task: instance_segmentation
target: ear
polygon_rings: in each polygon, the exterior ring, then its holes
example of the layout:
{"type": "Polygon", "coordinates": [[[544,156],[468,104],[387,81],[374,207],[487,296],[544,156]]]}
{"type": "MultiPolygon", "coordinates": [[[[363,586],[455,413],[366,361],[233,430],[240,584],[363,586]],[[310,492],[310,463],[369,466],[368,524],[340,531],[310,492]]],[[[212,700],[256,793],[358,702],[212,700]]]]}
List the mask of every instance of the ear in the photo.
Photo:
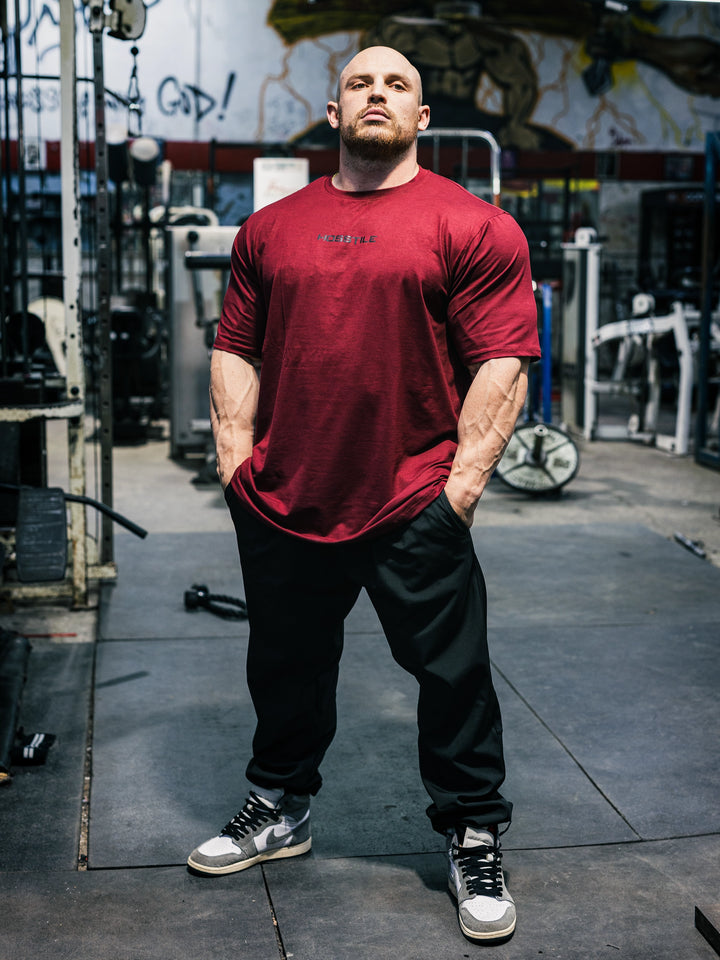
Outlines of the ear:
{"type": "Polygon", "coordinates": [[[339,106],[337,102],[333,101],[328,101],[326,113],[328,122],[333,129],[339,129],[339,106]]]}
{"type": "Polygon", "coordinates": [[[423,131],[428,128],[430,121],[430,109],[428,105],[419,106],[418,115],[418,130],[423,131]]]}

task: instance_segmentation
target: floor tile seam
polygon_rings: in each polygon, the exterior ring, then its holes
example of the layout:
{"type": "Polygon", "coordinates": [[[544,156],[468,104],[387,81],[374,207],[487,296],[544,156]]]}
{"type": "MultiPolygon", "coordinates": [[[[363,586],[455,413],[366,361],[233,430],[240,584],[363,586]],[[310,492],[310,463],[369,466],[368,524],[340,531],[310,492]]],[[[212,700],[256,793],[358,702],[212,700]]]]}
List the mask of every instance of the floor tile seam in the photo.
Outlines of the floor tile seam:
{"type": "MultiPolygon", "coordinates": [[[[189,875],[212,883],[215,878],[206,877],[189,869],[186,859],[148,863],[135,863],[123,864],[117,863],[93,864],[90,856],[87,867],[83,872],[94,874],[118,872],[160,870],[183,870],[189,875]]],[[[25,871],[29,873],[37,873],[45,871],[25,871]]],[[[0,869],[0,876],[4,873],[0,869]]]]}
{"type": "Polygon", "coordinates": [[[91,874],[105,874],[115,872],[120,873],[132,871],[167,870],[184,868],[187,872],[187,865],[186,860],[167,862],[146,863],[138,864],[116,864],[92,865],[92,858],[90,858],[87,868],[84,872],[91,874]]]}
{"type": "Polygon", "coordinates": [[[643,847],[676,842],[715,838],[720,839],[720,831],[712,831],[699,833],[681,834],[676,834],[660,837],[640,837],[636,839],[600,841],[584,843],[555,844],[547,846],[535,846],[531,845],[513,846],[509,844],[504,844],[503,849],[514,853],[521,852],[564,850],[581,850],[598,848],[643,847]]]}
{"type": "MultiPolygon", "coordinates": [[[[567,851],[634,847],[638,848],[686,840],[696,840],[720,837],[720,832],[677,835],[658,838],[646,838],[586,843],[574,843],[546,845],[529,845],[513,846],[504,842],[502,846],[504,851],[513,853],[567,851]]],[[[447,854],[444,850],[428,850],[411,852],[403,851],[383,853],[352,854],[324,856],[315,854],[312,859],[313,863],[372,860],[391,860],[411,859],[419,857],[439,857],[444,859],[447,854]]]]}
{"type": "MultiPolygon", "coordinates": [[[[662,844],[716,838],[720,840],[720,830],[696,833],[676,834],[659,837],[641,837],[637,839],[598,841],[586,843],[571,843],[544,845],[532,845],[526,844],[515,846],[507,842],[503,842],[503,849],[508,852],[517,853],[543,851],[543,852],[633,847],[650,847],[662,844]]],[[[43,870],[0,869],[0,877],[6,875],[19,875],[35,876],[40,873],[45,874],[72,875],[79,872],[94,873],[125,873],[130,871],[173,870],[188,869],[185,860],[178,861],[135,864],[120,864],[92,865],[91,858],[86,870],[69,869],[43,870]]],[[[420,857],[445,857],[445,851],[439,850],[398,851],[386,853],[343,854],[323,856],[314,851],[312,862],[320,864],[341,861],[415,858],[420,857]]]]}
{"type": "Polygon", "coordinates": [[[610,798],[561,738],[545,720],[530,702],[510,680],[508,676],[491,660],[492,668],[505,682],[530,712],[558,744],[597,792],[620,818],[638,839],[641,839],[641,835],[619,808],[610,798]]]}
{"type": "MultiPolygon", "coordinates": [[[[637,520],[631,523],[625,523],[619,518],[609,522],[586,519],[574,522],[570,521],[559,522],[553,517],[541,522],[511,521],[504,525],[498,524],[471,528],[477,548],[482,550],[483,536],[522,530],[529,537],[537,536],[542,539],[546,531],[551,530],[557,538],[578,531],[603,531],[607,536],[603,539],[612,540],[619,533],[625,533],[634,529],[650,534],[692,556],[692,551],[675,539],[676,528],[670,529],[667,525],[656,522],[637,520]]],[[[703,557],[694,557],[698,560],[704,560],[712,566],[718,566],[710,554],[703,557]]],[[[638,509],[633,505],[627,504],[630,510],[638,509]]]]}
{"type": "Polygon", "coordinates": [[[46,865],[35,868],[27,868],[19,867],[17,868],[0,866],[0,880],[5,877],[19,877],[36,878],[40,875],[46,877],[56,876],[62,878],[66,881],[70,878],[76,876],[80,873],[85,874],[92,871],[79,871],[76,864],[65,867],[46,865]]]}
{"type": "Polygon", "coordinates": [[[275,935],[280,960],[287,960],[287,956],[277,915],[270,890],[269,880],[265,870],[262,864],[260,864],[260,869],[268,905],[275,935]]]}
{"type": "Polygon", "coordinates": [[[98,638],[94,635],[83,638],[78,636],[70,638],[66,637],[61,634],[44,634],[44,635],[29,633],[25,633],[21,630],[15,630],[19,635],[30,641],[33,649],[64,648],[81,647],[90,645],[96,643],[98,638]]]}
{"type": "MultiPolygon", "coordinates": [[[[595,520],[590,516],[578,521],[565,520],[558,523],[556,519],[549,519],[544,522],[534,521],[517,521],[510,524],[478,522],[470,528],[472,532],[484,533],[489,532],[506,532],[510,526],[515,529],[522,527],[527,530],[543,530],[549,527],[560,530],[590,527],[603,529],[610,535],[615,530],[625,531],[632,527],[639,527],[650,530],[644,523],[638,521],[628,524],[619,519],[608,521],[602,520],[595,520]]],[[[521,501],[531,506],[532,501],[521,501]]]]}
{"type": "MultiPolygon", "coordinates": [[[[492,644],[492,634],[501,630],[507,634],[526,634],[530,629],[534,631],[544,626],[556,631],[562,630],[578,632],[579,627],[576,619],[562,622],[552,619],[533,618],[523,622],[515,622],[509,625],[498,621],[493,621],[491,616],[488,625],[488,632],[492,644]]],[[[582,626],[583,631],[589,628],[604,630],[620,629],[654,625],[648,614],[641,619],[626,619],[615,621],[604,620],[600,621],[584,620],[582,626]]],[[[688,630],[710,626],[720,625],[720,611],[717,616],[711,616],[706,620],[699,618],[689,619],[678,615],[677,620],[673,617],[663,614],[663,625],[676,626],[688,630]]],[[[384,631],[379,627],[375,629],[346,627],[344,633],[346,638],[351,636],[384,637],[384,631]]]]}
{"type": "Polygon", "coordinates": [[[145,643],[189,641],[194,641],[199,643],[218,640],[236,640],[240,638],[238,634],[229,634],[204,634],[200,636],[182,636],[178,635],[160,636],[140,636],[136,637],[132,636],[122,637],[98,637],[97,643],[100,645],[118,643],[145,643]]]}
{"type": "Polygon", "coordinates": [[[93,647],[87,700],[85,741],[83,751],[83,780],[80,805],[76,855],[77,872],[86,872],[88,865],[89,840],[90,834],[91,800],[93,784],[93,752],[95,716],[96,705],[95,701],[98,666],[98,643],[94,643],[93,647]]]}
{"type": "MultiPolygon", "coordinates": [[[[557,632],[561,630],[573,631],[592,629],[623,629],[641,626],[655,626],[656,614],[646,614],[641,618],[616,620],[618,621],[584,619],[580,629],[577,620],[559,621],[554,618],[544,620],[540,617],[518,623],[506,624],[489,618],[488,631],[491,636],[493,631],[502,630],[505,634],[516,633],[526,633],[529,628],[534,630],[544,627],[548,627],[557,632]]],[[[709,626],[720,626],[720,611],[716,614],[712,614],[706,619],[696,617],[690,621],[685,617],[662,614],[662,626],[673,626],[685,629],[701,628],[709,626]]]]}

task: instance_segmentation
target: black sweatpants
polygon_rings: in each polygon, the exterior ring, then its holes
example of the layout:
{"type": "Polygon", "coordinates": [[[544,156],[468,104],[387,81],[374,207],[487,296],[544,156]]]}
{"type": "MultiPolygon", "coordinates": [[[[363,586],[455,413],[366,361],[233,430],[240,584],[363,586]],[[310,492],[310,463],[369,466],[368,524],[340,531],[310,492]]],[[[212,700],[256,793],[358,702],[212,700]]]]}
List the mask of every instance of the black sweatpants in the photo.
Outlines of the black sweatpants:
{"type": "Polygon", "coordinates": [[[252,757],[246,771],[250,781],[259,786],[284,789],[295,794],[316,794],[321,785],[320,764],[336,730],[336,687],[343,644],[343,623],[364,586],[378,614],[394,659],[419,681],[418,732],[420,774],[432,802],[427,812],[439,833],[461,823],[483,826],[509,822],[513,806],[498,793],[505,774],[500,711],[492,683],[487,644],[485,583],[468,530],[443,493],[410,523],[388,535],[360,543],[324,544],[301,540],[276,531],[249,514],[228,487],[226,495],[237,533],[250,627],[247,679],[257,718],[252,757]]]}

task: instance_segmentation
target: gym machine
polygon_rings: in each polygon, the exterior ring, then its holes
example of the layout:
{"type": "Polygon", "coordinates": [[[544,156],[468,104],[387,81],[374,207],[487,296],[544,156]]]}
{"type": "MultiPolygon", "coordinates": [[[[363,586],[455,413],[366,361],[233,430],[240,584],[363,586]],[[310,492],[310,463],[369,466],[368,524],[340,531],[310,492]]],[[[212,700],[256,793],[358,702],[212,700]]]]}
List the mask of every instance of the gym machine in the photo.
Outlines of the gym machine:
{"type": "Polygon", "coordinates": [[[536,390],[537,372],[531,371],[531,380],[523,423],[516,427],[496,471],[498,478],[509,487],[524,493],[534,495],[557,495],[577,474],[580,462],[578,447],[570,435],[552,423],[552,284],[542,283],[536,293],[540,293],[542,309],[541,338],[540,389],[536,390]],[[536,420],[535,413],[537,405],[536,394],[542,397],[542,420],[536,420]]]}
{"type": "Polygon", "coordinates": [[[597,239],[597,232],[592,228],[579,228],[575,233],[573,242],[563,244],[561,368],[561,420],[572,430],[584,433],[588,395],[587,384],[592,375],[588,346],[589,340],[599,324],[600,256],[602,248],[597,239]]]}
{"type": "MultiPolygon", "coordinates": [[[[239,227],[219,225],[216,221],[205,225],[190,225],[184,218],[166,228],[166,246],[168,265],[166,310],[169,318],[171,457],[178,458],[202,450],[205,454],[205,464],[195,479],[197,483],[216,482],[215,455],[208,410],[209,368],[208,357],[213,344],[227,283],[232,245],[239,227]]],[[[308,160],[289,157],[264,156],[253,159],[253,209],[257,210],[306,185],[309,179],[308,160]]]]}
{"type": "MultiPolygon", "coordinates": [[[[700,313],[690,296],[680,300],[681,291],[661,291],[663,303],[670,299],[667,309],[658,310],[655,297],[647,293],[638,294],[633,298],[631,318],[600,325],[599,313],[600,261],[602,248],[593,229],[585,228],[577,231],[573,242],[564,244],[562,382],[562,419],[587,439],[627,439],[650,443],[678,455],[687,455],[690,446],[693,392],[698,380],[695,358],[697,350],[700,313]],[[664,433],[661,410],[664,367],[670,362],[677,365],[676,406],[674,430],[664,433]],[[600,397],[629,397],[632,402],[632,410],[625,423],[600,422],[600,397]],[[601,353],[608,345],[615,354],[610,376],[601,376],[601,353]],[[668,339],[672,336],[671,355],[668,360],[668,339]]],[[[713,313],[713,323],[719,316],[713,313]]]]}
{"type": "MultiPolygon", "coordinates": [[[[82,249],[78,151],[76,84],[76,12],[73,0],[59,0],[61,137],[61,242],[62,268],[56,279],[63,299],[43,296],[30,300],[31,269],[24,201],[25,161],[19,4],[16,0],[13,32],[17,113],[18,209],[11,208],[10,149],[3,151],[7,202],[14,229],[2,229],[1,265],[0,418],[2,528],[0,540],[0,596],[4,599],[70,599],[75,608],[88,605],[88,580],[110,579],[117,574],[111,554],[86,534],[86,505],[98,508],[109,530],[113,522],[121,522],[142,537],[145,531],[116,514],[104,488],[101,502],[85,496],[85,413],[86,389],[81,310],[82,296],[82,249]],[[68,491],[47,487],[45,460],[45,429],[50,420],[67,423],[68,491]]],[[[145,8],[141,0],[111,0],[108,15],[99,4],[92,7],[90,21],[95,53],[96,157],[100,166],[104,163],[104,92],[101,55],[103,33],[129,40],[143,32],[145,8]]],[[[102,270],[107,254],[106,205],[98,177],[98,286],[101,311],[109,304],[102,270]]],[[[10,34],[3,4],[2,39],[7,64],[10,34]]],[[[103,473],[110,474],[111,442],[103,448],[103,473]]],[[[102,347],[105,369],[109,369],[109,333],[102,347]]],[[[101,418],[101,433],[106,434],[107,419],[101,418]]],[[[8,110],[4,122],[9,143],[8,110]]],[[[10,77],[5,74],[6,102],[10,77]]]]}
{"type": "Polygon", "coordinates": [[[238,228],[234,226],[177,224],[167,227],[168,276],[166,309],[170,325],[170,420],[171,457],[178,458],[206,449],[210,438],[209,403],[209,354],[213,341],[227,282],[231,248],[238,228]]]}
{"type": "Polygon", "coordinates": [[[695,380],[694,349],[691,333],[697,334],[700,316],[698,311],[680,302],[674,302],[670,313],[662,316],[655,315],[655,300],[650,294],[637,294],[633,299],[632,311],[633,319],[608,323],[591,333],[589,352],[589,376],[586,381],[586,417],[585,436],[589,439],[624,436],[630,439],[653,443],[659,448],[680,455],[686,455],[689,451],[691,424],[693,385],[695,380]],[[675,427],[672,435],[660,432],[661,364],[657,348],[658,340],[667,334],[672,334],[679,367],[675,427]],[[598,423],[597,396],[601,393],[630,393],[643,402],[640,411],[632,414],[620,432],[598,423]],[[619,344],[616,363],[611,380],[597,379],[597,357],[600,346],[615,341],[619,344]],[[631,354],[639,348],[643,357],[644,375],[638,383],[633,383],[627,374],[631,354]]]}

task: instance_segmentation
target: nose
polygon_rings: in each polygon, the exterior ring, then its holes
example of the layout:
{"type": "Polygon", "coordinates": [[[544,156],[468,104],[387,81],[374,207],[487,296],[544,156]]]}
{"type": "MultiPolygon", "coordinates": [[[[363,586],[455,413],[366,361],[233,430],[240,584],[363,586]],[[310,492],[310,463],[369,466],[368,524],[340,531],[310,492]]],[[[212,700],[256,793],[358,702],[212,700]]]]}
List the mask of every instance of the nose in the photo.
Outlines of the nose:
{"type": "Polygon", "coordinates": [[[369,91],[368,98],[370,102],[386,102],[386,97],[383,82],[380,80],[376,80],[369,91]]]}

